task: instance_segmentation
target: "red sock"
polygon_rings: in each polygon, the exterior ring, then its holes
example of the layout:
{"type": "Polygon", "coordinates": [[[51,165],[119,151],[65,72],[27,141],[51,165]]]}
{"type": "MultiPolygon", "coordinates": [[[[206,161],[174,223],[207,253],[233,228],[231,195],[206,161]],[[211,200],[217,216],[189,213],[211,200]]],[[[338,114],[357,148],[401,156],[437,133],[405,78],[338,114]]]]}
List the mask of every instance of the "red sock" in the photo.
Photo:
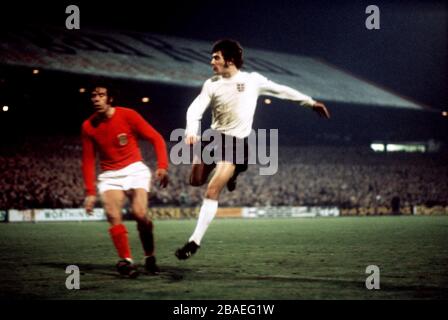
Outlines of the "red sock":
{"type": "Polygon", "coordinates": [[[109,232],[112,238],[115,247],[120,258],[124,259],[127,258],[131,258],[131,254],[128,239],[128,233],[126,227],[122,224],[112,226],[109,230],[109,232]]]}

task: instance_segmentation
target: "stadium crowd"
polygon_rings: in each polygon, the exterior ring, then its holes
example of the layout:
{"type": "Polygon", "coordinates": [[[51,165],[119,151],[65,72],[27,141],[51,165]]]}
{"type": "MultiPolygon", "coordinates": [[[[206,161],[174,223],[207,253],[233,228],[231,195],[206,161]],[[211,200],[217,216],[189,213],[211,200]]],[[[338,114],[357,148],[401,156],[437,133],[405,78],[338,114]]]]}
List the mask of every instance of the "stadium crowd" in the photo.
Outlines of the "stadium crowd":
{"type": "MultiPolygon", "coordinates": [[[[382,206],[390,206],[393,197],[399,197],[402,205],[447,205],[448,193],[448,157],[446,153],[427,154],[419,153],[375,153],[367,147],[326,146],[279,147],[279,159],[278,172],[273,176],[259,175],[260,165],[249,165],[249,169],[238,178],[236,191],[232,192],[225,191],[221,201],[224,206],[281,206],[285,205],[338,206],[344,208],[382,206]]],[[[84,193],[81,169],[81,148],[80,139],[76,137],[35,137],[22,143],[0,147],[0,209],[53,208],[74,208],[81,207],[84,199],[84,193]]],[[[170,165],[170,183],[167,189],[159,188],[154,182],[150,195],[150,206],[196,206],[200,204],[205,187],[193,188],[187,184],[191,166],[186,164],[176,166],[170,165]]],[[[142,143],[143,156],[153,171],[155,164],[150,144],[142,143]]]]}

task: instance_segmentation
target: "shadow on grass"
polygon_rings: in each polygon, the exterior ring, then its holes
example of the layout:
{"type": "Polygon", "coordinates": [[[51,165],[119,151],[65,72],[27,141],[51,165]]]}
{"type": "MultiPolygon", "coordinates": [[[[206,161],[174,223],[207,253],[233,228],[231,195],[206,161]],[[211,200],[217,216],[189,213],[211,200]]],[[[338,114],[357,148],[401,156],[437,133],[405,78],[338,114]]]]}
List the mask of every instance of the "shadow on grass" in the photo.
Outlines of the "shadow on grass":
{"type": "MultiPolygon", "coordinates": [[[[84,275],[88,274],[105,276],[115,278],[125,278],[116,271],[115,265],[107,264],[64,263],[58,262],[47,262],[38,264],[38,265],[51,268],[60,270],[64,270],[70,265],[76,265],[80,271],[80,275],[84,275]]],[[[146,272],[143,266],[139,266],[140,275],[154,277],[160,277],[172,282],[182,281],[185,273],[191,272],[191,269],[185,268],[180,268],[171,266],[159,265],[161,271],[159,275],[152,275],[146,272]]]]}
{"type": "MultiPolygon", "coordinates": [[[[442,286],[418,284],[412,285],[401,285],[388,282],[381,282],[381,291],[393,293],[402,293],[409,292],[414,298],[429,299],[448,299],[448,288],[442,286]]],[[[245,280],[263,281],[264,280],[282,282],[296,282],[321,283],[325,283],[360,289],[365,289],[365,285],[363,281],[339,278],[319,277],[293,276],[272,275],[270,276],[262,276],[244,277],[245,280]]]]}
{"type": "MultiPolygon", "coordinates": [[[[334,286],[346,289],[359,290],[366,290],[364,281],[349,278],[327,277],[315,277],[295,275],[250,275],[242,273],[238,274],[224,270],[221,272],[201,270],[164,265],[160,265],[161,273],[157,276],[150,275],[144,272],[144,268],[140,265],[141,276],[134,280],[156,277],[168,282],[173,283],[181,282],[188,278],[198,281],[219,281],[225,279],[232,279],[231,281],[235,283],[245,283],[245,281],[288,283],[313,283],[320,287],[325,287],[334,286]]],[[[381,293],[387,293],[398,298],[403,297],[407,299],[431,299],[444,300],[448,299],[448,287],[421,283],[411,284],[401,284],[390,281],[381,281],[381,293]]],[[[124,278],[117,273],[114,265],[108,264],[72,264],[78,266],[82,275],[90,274],[115,279],[124,278]]],[[[39,265],[60,270],[64,270],[71,263],[51,262],[38,264],[39,265]]]]}

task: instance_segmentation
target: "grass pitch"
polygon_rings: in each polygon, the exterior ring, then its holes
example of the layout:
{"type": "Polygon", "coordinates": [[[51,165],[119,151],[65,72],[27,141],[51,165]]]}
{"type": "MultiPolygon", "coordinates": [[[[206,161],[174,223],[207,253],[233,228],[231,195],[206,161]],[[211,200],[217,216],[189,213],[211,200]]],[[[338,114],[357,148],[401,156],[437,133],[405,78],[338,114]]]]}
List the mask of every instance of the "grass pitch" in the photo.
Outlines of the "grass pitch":
{"type": "MultiPolygon", "coordinates": [[[[103,222],[20,224],[0,224],[0,296],[0,300],[51,299],[141,299],[147,300],[250,299],[298,300],[303,299],[448,299],[448,216],[422,217],[358,217],[271,219],[214,219],[198,252],[190,260],[178,261],[174,255],[175,249],[185,243],[195,226],[196,220],[155,220],[155,227],[158,263],[163,272],[158,276],[141,275],[138,279],[120,278],[115,269],[117,257],[108,233],[108,224],[103,222]],[[369,290],[365,288],[366,268],[371,264],[380,268],[380,290],[369,290]],[[68,275],[65,271],[68,265],[77,265],[81,272],[79,290],[68,290],[64,284],[68,275]]],[[[134,259],[142,266],[143,254],[134,221],[127,224],[134,259]]]]}

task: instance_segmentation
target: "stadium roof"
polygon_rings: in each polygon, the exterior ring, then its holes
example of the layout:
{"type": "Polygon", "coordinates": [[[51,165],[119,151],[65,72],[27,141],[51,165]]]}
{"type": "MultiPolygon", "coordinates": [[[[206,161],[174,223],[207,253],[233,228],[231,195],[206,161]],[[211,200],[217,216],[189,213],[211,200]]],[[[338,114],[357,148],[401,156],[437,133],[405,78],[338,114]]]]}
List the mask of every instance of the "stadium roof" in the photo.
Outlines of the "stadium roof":
{"type": "MultiPolygon", "coordinates": [[[[211,43],[195,40],[128,31],[115,31],[95,29],[68,30],[51,27],[34,27],[24,31],[0,31],[0,64],[38,68],[81,74],[96,75],[156,82],[195,87],[200,87],[205,79],[213,75],[209,64],[211,43]]],[[[423,105],[416,103],[338,69],[320,60],[315,58],[249,48],[245,48],[245,70],[259,72],[274,81],[291,86],[317,99],[353,104],[414,109],[425,109],[423,105]]]]}

